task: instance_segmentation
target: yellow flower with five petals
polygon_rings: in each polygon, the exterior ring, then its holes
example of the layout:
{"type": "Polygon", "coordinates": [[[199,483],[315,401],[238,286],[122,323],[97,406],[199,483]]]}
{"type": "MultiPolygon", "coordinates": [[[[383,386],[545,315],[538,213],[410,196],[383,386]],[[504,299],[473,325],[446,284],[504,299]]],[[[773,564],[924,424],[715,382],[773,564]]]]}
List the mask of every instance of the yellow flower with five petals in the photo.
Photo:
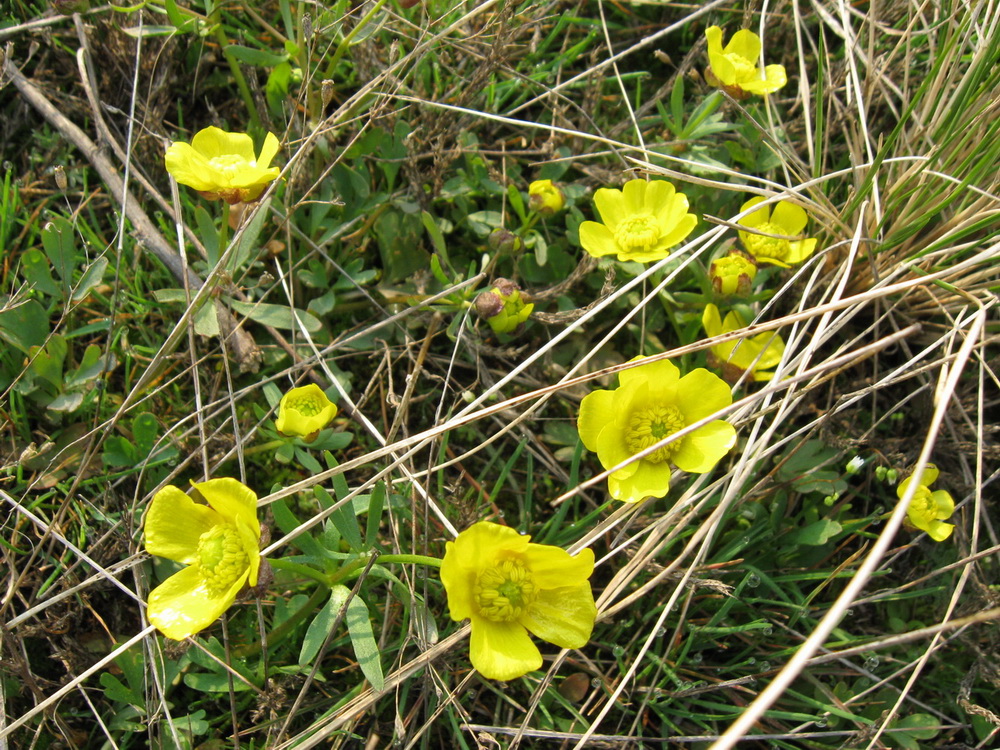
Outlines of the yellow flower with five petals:
{"type": "Polygon", "coordinates": [[[542,656],[528,632],[561,648],[582,648],[589,640],[597,613],[589,580],[594,568],[593,550],[585,549],[574,556],[555,546],[530,543],[530,536],[519,534],[511,528],[488,522],[479,522],[459,534],[455,541],[447,543],[440,571],[452,620],[471,620],[470,658],[473,666],[488,679],[511,680],[542,667],[542,656]]]}
{"type": "Polygon", "coordinates": [[[168,638],[181,640],[206,628],[234,603],[236,596],[244,586],[257,584],[260,561],[259,548],[261,528],[257,518],[255,493],[234,478],[219,478],[191,485],[208,502],[208,506],[197,503],[176,486],[167,486],[155,494],[146,515],[144,527],[147,552],[188,566],[171,576],[149,594],[147,610],[149,621],[168,638]]]}
{"type": "Polygon", "coordinates": [[[272,132],[267,134],[259,156],[255,156],[252,138],[246,133],[230,133],[213,126],[199,131],[193,138],[191,143],[175,142],[168,147],[165,156],[166,169],[177,182],[193,188],[209,199],[221,199],[231,204],[256,200],[267,185],[279,176],[280,168],[268,166],[281,147],[277,138],[272,132]]]}
{"type": "MultiPolygon", "coordinates": [[[[730,388],[718,377],[704,368],[696,369],[682,377],[677,367],[667,360],[660,360],[619,372],[620,387],[614,390],[596,390],[585,396],[580,405],[578,427],[581,439],[588,450],[596,452],[603,468],[611,469],[673,434],[733,403],[730,388]]],[[[613,498],[630,503],[638,502],[647,497],[664,497],[670,489],[671,464],[688,473],[707,473],[736,443],[736,429],[725,420],[714,420],[613,472],[608,478],[609,491],[613,498]]]]}
{"type": "Polygon", "coordinates": [[[688,200],[684,194],[678,192],[669,181],[634,179],[626,183],[621,190],[606,188],[598,189],[593,198],[602,222],[586,221],[580,225],[579,236],[582,247],[594,257],[616,255],[619,261],[653,262],[666,258],[670,248],[684,240],[697,225],[697,218],[688,211],[688,200]]]}
{"type": "MultiPolygon", "coordinates": [[[[798,205],[784,201],[780,201],[773,205],[765,205],[741,219],[738,224],[753,231],[738,231],[739,237],[750,254],[760,263],[768,263],[787,268],[806,259],[814,252],[817,242],[815,238],[799,239],[808,221],[808,213],[798,205]]],[[[765,201],[764,197],[756,197],[745,202],[741,208],[742,212],[765,201]]]]}
{"type": "MultiPolygon", "coordinates": [[[[779,335],[771,330],[760,334],[717,344],[711,348],[708,359],[710,366],[722,368],[723,378],[730,383],[735,383],[742,377],[745,371],[750,371],[750,379],[759,382],[769,381],[773,377],[774,369],[780,362],[784,352],[785,344],[779,335]]],[[[727,333],[745,328],[747,324],[737,312],[731,310],[722,321],[717,305],[707,304],[702,319],[707,336],[711,338],[727,333]]]]}
{"type": "MultiPolygon", "coordinates": [[[[948,492],[943,490],[931,491],[930,486],[939,477],[939,469],[933,464],[927,464],[921,478],[921,484],[917,489],[907,509],[906,526],[924,531],[935,541],[940,542],[949,538],[955,528],[954,524],[943,523],[943,521],[951,517],[955,509],[954,500],[948,492]]],[[[897,494],[900,499],[904,497],[912,482],[912,475],[901,482],[897,489],[897,494]]]]}
{"type": "Polygon", "coordinates": [[[277,431],[284,435],[309,439],[330,423],[337,413],[337,408],[317,384],[309,384],[305,386],[293,388],[284,394],[279,402],[278,413],[275,424],[277,431]]]}
{"type": "Polygon", "coordinates": [[[774,93],[786,84],[787,78],[784,66],[777,64],[767,65],[762,73],[758,64],[762,47],[760,37],[751,31],[744,29],[737,31],[726,46],[722,47],[723,31],[718,25],[707,28],[705,33],[708,44],[709,69],[706,73],[706,78],[711,84],[723,86],[735,96],[742,98],[752,94],[760,95],[774,93]]]}

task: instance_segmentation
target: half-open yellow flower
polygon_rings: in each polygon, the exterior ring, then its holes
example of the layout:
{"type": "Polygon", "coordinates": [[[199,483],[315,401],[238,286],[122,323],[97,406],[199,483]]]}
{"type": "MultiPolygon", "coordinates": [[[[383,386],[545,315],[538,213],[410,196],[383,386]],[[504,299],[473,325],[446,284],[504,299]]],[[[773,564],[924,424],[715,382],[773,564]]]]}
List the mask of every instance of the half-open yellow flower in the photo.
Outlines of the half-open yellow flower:
{"type": "Polygon", "coordinates": [[[676,191],[670,181],[634,179],[626,183],[621,190],[606,188],[597,189],[593,200],[603,222],[585,221],[579,226],[580,243],[587,252],[596,257],[615,255],[619,261],[653,262],[665,258],[670,248],[685,239],[695,227],[698,219],[688,211],[688,201],[685,195],[676,191]]]}
{"type": "MultiPolygon", "coordinates": [[[[736,383],[746,371],[750,371],[750,379],[757,381],[769,381],[773,376],[775,367],[780,363],[785,347],[783,340],[776,332],[768,331],[757,335],[717,344],[710,349],[708,358],[710,366],[722,368],[723,378],[730,383],[736,383]]],[[[707,304],[701,321],[709,338],[745,328],[747,324],[737,312],[731,310],[722,321],[718,307],[713,304],[707,304]]]]}
{"type": "Polygon", "coordinates": [[[529,196],[529,208],[544,216],[551,216],[562,210],[565,205],[565,197],[561,189],[550,179],[533,181],[529,186],[528,192],[529,196]]]}
{"type": "MultiPolygon", "coordinates": [[[[907,509],[907,522],[910,527],[924,531],[935,541],[940,542],[949,538],[955,528],[954,524],[943,523],[944,520],[950,518],[955,509],[954,500],[948,492],[943,490],[933,491],[929,488],[939,476],[939,471],[935,465],[928,463],[921,478],[921,484],[917,489],[907,509]]],[[[910,476],[901,482],[897,489],[897,494],[900,499],[904,497],[914,477],[910,476]]]]}
{"type": "Polygon", "coordinates": [[[313,436],[320,430],[327,426],[337,413],[337,408],[318,385],[310,384],[305,386],[293,388],[284,394],[279,403],[275,427],[282,435],[306,438],[313,436]]]}
{"type": "Polygon", "coordinates": [[[257,518],[255,493],[234,478],[221,478],[193,484],[195,490],[208,502],[208,506],[196,503],[176,486],[166,486],[154,496],[145,519],[146,548],[148,552],[188,566],[170,577],[151,592],[148,600],[147,615],[151,623],[167,637],[181,640],[209,626],[231,605],[242,587],[256,585],[260,563],[259,546],[261,527],[257,518]]]}
{"type": "Polygon", "coordinates": [[[479,522],[459,534],[454,542],[448,542],[440,571],[453,621],[471,620],[470,656],[473,666],[488,679],[510,680],[542,667],[542,656],[527,632],[562,648],[581,648],[589,641],[596,616],[596,609],[589,580],[594,568],[594,553],[588,548],[573,556],[555,546],[530,543],[530,536],[520,534],[511,528],[488,522],[479,522]]]}
{"type": "Polygon", "coordinates": [[[279,176],[280,168],[268,166],[281,147],[277,138],[272,132],[267,134],[259,156],[255,156],[253,142],[249,134],[225,132],[213,125],[198,132],[190,143],[174,142],[168,148],[165,155],[165,163],[167,170],[177,182],[193,188],[209,199],[221,199],[231,204],[256,200],[267,185],[279,176]]]}
{"type": "MultiPolygon", "coordinates": [[[[759,263],[768,263],[787,268],[806,259],[814,252],[817,242],[816,238],[807,238],[799,239],[808,222],[808,215],[804,209],[792,203],[780,201],[773,205],[765,205],[741,219],[738,224],[754,231],[738,231],[739,236],[745,247],[759,263]]],[[[763,202],[766,198],[754,197],[743,204],[741,212],[753,207],[763,202]]]]}
{"type": "Polygon", "coordinates": [[[706,29],[710,70],[705,73],[710,83],[722,85],[738,96],[749,94],[763,95],[775,92],[786,84],[787,78],[784,66],[777,64],[767,65],[762,72],[758,64],[762,47],[761,41],[758,35],[746,29],[738,30],[726,46],[722,46],[723,32],[719,26],[712,26],[706,29]]]}
{"type": "MultiPolygon", "coordinates": [[[[704,368],[696,369],[681,378],[677,367],[667,360],[662,360],[619,372],[620,387],[614,390],[597,390],[585,396],[580,405],[578,428],[584,446],[595,453],[605,469],[611,469],[673,434],[731,404],[731,389],[718,377],[704,368]]],[[[609,492],[615,499],[632,503],[651,497],[664,497],[669,489],[672,463],[685,472],[706,473],[736,444],[735,428],[723,420],[714,420],[615,471],[608,478],[609,492]]]]}

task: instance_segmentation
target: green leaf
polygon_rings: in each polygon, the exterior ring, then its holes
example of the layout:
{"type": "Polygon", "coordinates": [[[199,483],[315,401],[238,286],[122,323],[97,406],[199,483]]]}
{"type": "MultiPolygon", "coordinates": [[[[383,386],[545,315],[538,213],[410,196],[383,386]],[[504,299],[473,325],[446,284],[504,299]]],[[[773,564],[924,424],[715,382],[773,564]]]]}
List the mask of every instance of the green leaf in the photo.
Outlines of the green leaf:
{"type": "MultiPolygon", "coordinates": [[[[183,679],[185,685],[192,689],[200,692],[219,693],[228,693],[230,689],[230,683],[228,673],[186,673],[183,679]]],[[[232,688],[234,692],[243,692],[251,689],[250,685],[240,679],[233,677],[232,682],[232,688]]]]}
{"type": "Polygon", "coordinates": [[[381,691],[384,686],[384,679],[380,660],[380,656],[369,617],[368,609],[364,601],[356,595],[348,604],[347,615],[348,628],[355,654],[362,671],[371,684],[374,690],[381,691]]]}
{"type": "Polygon", "coordinates": [[[42,229],[42,243],[54,271],[62,282],[63,290],[63,297],[69,297],[73,271],[76,263],[77,251],[75,242],[76,238],[72,224],[67,220],[61,217],[55,217],[42,229]]]}
{"type": "Polygon", "coordinates": [[[44,345],[49,333],[49,327],[48,316],[45,310],[37,300],[25,300],[0,311],[0,338],[2,338],[25,354],[29,353],[32,347],[44,345]]]}
{"type": "Polygon", "coordinates": [[[279,115],[288,96],[289,89],[292,76],[292,65],[287,62],[283,62],[272,69],[267,79],[265,86],[265,94],[269,110],[275,115],[279,115]]]}
{"type": "Polygon", "coordinates": [[[349,545],[353,551],[364,551],[364,547],[360,527],[351,503],[346,503],[332,512],[328,520],[333,524],[341,536],[349,545]]]}
{"type": "Polygon", "coordinates": [[[231,254],[227,267],[232,277],[238,277],[238,273],[253,253],[257,251],[258,245],[258,239],[265,221],[268,215],[268,208],[272,199],[268,199],[257,206],[250,221],[240,235],[238,244],[231,254]]]}
{"type": "Polygon", "coordinates": [[[226,302],[232,309],[256,322],[276,328],[286,330],[300,330],[300,325],[296,320],[300,321],[305,330],[311,334],[315,334],[322,330],[323,326],[321,321],[310,313],[300,309],[294,309],[284,305],[264,303],[249,303],[227,298],[226,302]]]}
{"type": "Polygon", "coordinates": [[[421,211],[421,220],[423,225],[431,239],[432,244],[437,252],[444,258],[447,264],[448,258],[447,246],[443,234],[434,217],[428,211],[421,211]]]}
{"type": "Polygon", "coordinates": [[[61,297],[64,291],[52,276],[48,260],[44,254],[36,248],[31,248],[23,254],[21,260],[21,271],[26,281],[37,291],[52,297],[61,297]]]}
{"type": "Polygon", "coordinates": [[[132,430],[133,438],[136,448],[141,456],[148,456],[151,452],[156,441],[159,430],[159,424],[155,416],[147,411],[136,416],[132,421],[132,430]]]}
{"type": "Polygon", "coordinates": [[[105,696],[111,700],[117,702],[135,706],[141,708],[144,704],[143,699],[134,693],[130,688],[125,685],[116,677],[108,672],[105,672],[100,675],[99,681],[104,689],[105,696]]]}
{"type": "Polygon", "coordinates": [[[86,298],[94,288],[100,284],[110,262],[103,256],[98,258],[86,268],[72,296],[72,302],[79,302],[86,298]]]}
{"type": "Polygon", "coordinates": [[[843,531],[840,523],[827,519],[821,519],[802,528],[789,535],[786,539],[786,544],[795,545],[820,546],[827,543],[829,539],[843,531]]]}
{"type": "Polygon", "coordinates": [[[271,53],[263,50],[246,47],[239,45],[228,45],[225,50],[230,53],[238,60],[253,66],[260,67],[274,67],[288,60],[288,53],[278,54],[271,53]]]}
{"type": "Polygon", "coordinates": [[[298,662],[301,666],[311,664],[319,652],[328,635],[334,626],[342,608],[350,595],[350,589],[342,585],[334,585],[331,589],[331,595],[325,606],[315,615],[309,626],[302,642],[298,662]]]}
{"type": "MultiPolygon", "coordinates": [[[[271,504],[272,513],[276,524],[283,534],[290,534],[297,530],[300,525],[299,521],[288,507],[286,500],[282,498],[271,504]]],[[[306,554],[319,558],[326,557],[324,549],[309,532],[298,535],[290,542],[306,554]]]]}

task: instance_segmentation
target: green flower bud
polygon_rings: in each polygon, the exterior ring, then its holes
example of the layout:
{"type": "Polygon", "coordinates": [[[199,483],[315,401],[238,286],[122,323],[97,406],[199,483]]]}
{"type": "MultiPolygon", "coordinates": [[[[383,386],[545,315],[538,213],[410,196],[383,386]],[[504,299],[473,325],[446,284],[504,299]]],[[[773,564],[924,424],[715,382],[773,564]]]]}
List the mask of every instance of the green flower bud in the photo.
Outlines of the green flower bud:
{"type": "Polygon", "coordinates": [[[513,281],[505,279],[497,279],[492,289],[478,295],[474,303],[477,314],[487,322],[495,333],[516,333],[532,313],[534,305],[526,301],[526,297],[513,281]]]}
{"type": "Polygon", "coordinates": [[[519,253],[525,249],[525,245],[522,239],[516,234],[504,228],[497,228],[488,236],[488,244],[491,249],[496,252],[519,253]]]}

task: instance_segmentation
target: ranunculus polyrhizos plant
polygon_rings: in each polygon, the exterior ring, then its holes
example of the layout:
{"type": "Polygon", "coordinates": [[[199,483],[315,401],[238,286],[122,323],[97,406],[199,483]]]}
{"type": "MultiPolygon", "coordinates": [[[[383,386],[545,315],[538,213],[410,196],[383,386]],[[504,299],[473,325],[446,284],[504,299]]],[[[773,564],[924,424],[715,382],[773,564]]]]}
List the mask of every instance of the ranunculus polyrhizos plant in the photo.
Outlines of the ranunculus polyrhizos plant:
{"type": "MultiPolygon", "coordinates": [[[[609,469],[624,463],[640,452],[731,404],[732,398],[729,386],[717,376],[702,367],[681,377],[677,367],[666,359],[621,371],[619,375],[620,386],[613,390],[596,390],[584,397],[580,406],[578,425],[580,436],[586,448],[596,453],[603,467],[609,469]]],[[[735,427],[719,418],[709,422],[685,435],[614,471],[608,478],[609,492],[613,498],[626,502],[638,502],[647,497],[664,497],[670,488],[671,465],[690,473],[707,473],[736,443],[735,427]]]]}
{"type": "MultiPolygon", "coordinates": [[[[921,478],[921,483],[916,490],[907,509],[906,523],[910,528],[924,531],[935,541],[940,542],[948,539],[954,530],[955,525],[942,522],[951,517],[955,509],[954,500],[948,492],[943,490],[931,491],[930,486],[938,479],[939,471],[935,465],[928,463],[921,478]]],[[[898,498],[902,499],[912,483],[912,475],[901,482],[897,489],[898,498]]]]}
{"type": "Polygon", "coordinates": [[[256,200],[268,184],[279,176],[280,168],[268,166],[281,147],[277,138],[272,132],[266,135],[260,154],[255,156],[252,138],[246,133],[230,133],[215,127],[208,127],[198,132],[189,144],[185,142],[173,142],[165,153],[166,169],[178,183],[192,187],[208,199],[221,199],[231,204],[256,200]]]}
{"type": "Polygon", "coordinates": [[[635,179],[626,183],[621,190],[602,188],[595,191],[594,202],[602,222],[586,221],[579,226],[580,243],[588,253],[596,257],[614,255],[620,261],[654,262],[667,257],[669,250],[687,237],[695,227],[698,219],[688,211],[688,200],[684,194],[678,192],[669,181],[635,179]]]}
{"type": "MultiPolygon", "coordinates": [[[[801,238],[808,221],[808,213],[797,205],[784,201],[780,201],[775,204],[764,205],[741,219],[738,224],[749,229],[738,232],[741,241],[758,263],[767,263],[787,268],[808,258],[814,252],[817,242],[816,238],[801,238]]],[[[742,205],[741,212],[762,203],[766,199],[756,196],[742,205]]]]}
{"type": "Polygon", "coordinates": [[[559,547],[530,543],[530,537],[507,527],[488,522],[479,522],[459,534],[455,541],[447,543],[441,571],[452,620],[471,620],[471,664],[488,679],[510,680],[542,667],[542,656],[528,632],[561,648],[581,648],[589,641],[596,616],[596,608],[589,580],[594,568],[594,553],[586,548],[573,557],[559,547]]]}
{"type": "Polygon", "coordinates": [[[217,619],[232,605],[242,588],[257,585],[261,559],[259,553],[261,527],[257,517],[255,493],[236,479],[220,478],[192,485],[209,505],[197,503],[176,486],[167,486],[155,494],[146,515],[144,529],[147,552],[187,565],[149,593],[147,612],[148,620],[167,637],[180,640],[201,631],[217,619]]]}
{"type": "MultiPolygon", "coordinates": [[[[736,383],[746,370],[750,372],[749,378],[754,381],[763,382],[771,380],[775,368],[781,361],[784,352],[785,344],[777,332],[770,331],[718,344],[711,347],[708,358],[710,366],[720,368],[723,372],[723,377],[727,382],[736,383]]],[[[703,326],[708,337],[713,338],[722,334],[746,328],[746,323],[736,311],[730,311],[722,321],[718,307],[713,304],[707,304],[703,314],[703,326]]]]}
{"type": "Polygon", "coordinates": [[[759,65],[762,44],[759,36],[751,31],[744,29],[738,30],[724,48],[722,44],[723,32],[717,25],[705,29],[710,67],[706,74],[706,79],[713,85],[722,86],[738,97],[743,98],[751,94],[761,95],[774,93],[786,84],[787,78],[784,67],[779,64],[767,65],[762,71],[759,65]]]}

